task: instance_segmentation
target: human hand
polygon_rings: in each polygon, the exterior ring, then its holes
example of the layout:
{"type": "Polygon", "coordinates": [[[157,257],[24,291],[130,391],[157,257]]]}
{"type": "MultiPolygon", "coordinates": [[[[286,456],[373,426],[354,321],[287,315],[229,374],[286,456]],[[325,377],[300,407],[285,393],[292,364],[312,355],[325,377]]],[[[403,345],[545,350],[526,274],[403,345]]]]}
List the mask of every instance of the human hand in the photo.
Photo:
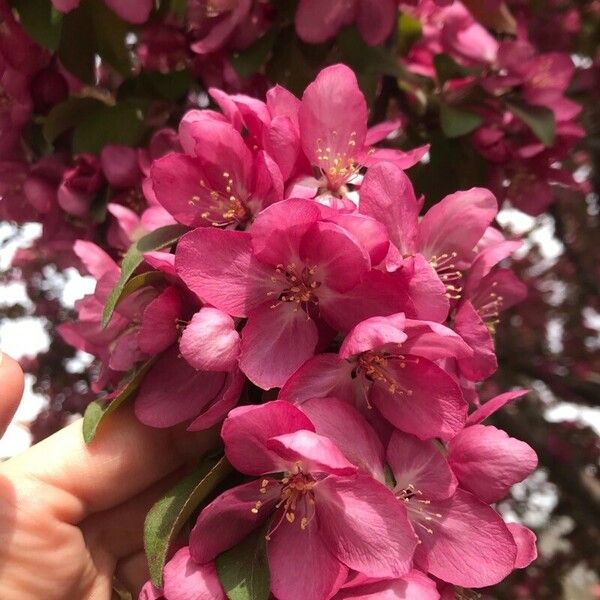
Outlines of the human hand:
{"type": "MultiPolygon", "coordinates": [[[[115,579],[135,595],[148,578],[143,546],[143,526],[145,515],[154,503],[181,475],[187,466],[216,444],[217,432],[181,435],[181,431],[150,429],[139,423],[131,410],[125,408],[109,418],[92,445],[86,446],[83,440],[81,419],[16,457],[0,464],[0,599],[9,600],[110,600],[115,579]]],[[[6,355],[0,355],[0,436],[4,432],[18,405],[23,389],[23,375],[17,363],[6,355]]]]}

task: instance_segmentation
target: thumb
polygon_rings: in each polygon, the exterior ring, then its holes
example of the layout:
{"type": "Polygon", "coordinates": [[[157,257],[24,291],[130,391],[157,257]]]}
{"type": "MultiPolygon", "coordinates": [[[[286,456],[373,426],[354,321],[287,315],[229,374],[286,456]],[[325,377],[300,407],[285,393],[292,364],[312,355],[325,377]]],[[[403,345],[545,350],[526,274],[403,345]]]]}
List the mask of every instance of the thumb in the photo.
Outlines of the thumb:
{"type": "Polygon", "coordinates": [[[22,396],[24,384],[24,378],[23,373],[18,363],[13,359],[0,351],[0,437],[3,435],[14,415],[22,396]]]}

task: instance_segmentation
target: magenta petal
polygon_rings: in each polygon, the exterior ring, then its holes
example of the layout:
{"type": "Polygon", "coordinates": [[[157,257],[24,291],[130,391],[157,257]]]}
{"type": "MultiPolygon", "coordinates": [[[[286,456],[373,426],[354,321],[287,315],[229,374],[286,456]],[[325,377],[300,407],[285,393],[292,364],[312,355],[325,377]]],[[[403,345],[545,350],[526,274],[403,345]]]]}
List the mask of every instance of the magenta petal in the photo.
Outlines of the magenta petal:
{"type": "Polygon", "coordinates": [[[536,536],[533,531],[524,526],[517,523],[508,523],[507,526],[512,535],[517,547],[517,556],[515,562],[515,568],[524,568],[528,566],[537,558],[536,536]]]}
{"type": "Polygon", "coordinates": [[[332,165],[331,161],[340,156],[352,156],[362,149],[367,132],[367,107],[365,99],[358,85],[356,77],[352,70],[344,65],[339,64],[324,68],[306,89],[303,95],[299,115],[299,120],[302,143],[306,155],[312,164],[320,167],[327,173],[332,165]]]}
{"type": "Polygon", "coordinates": [[[343,475],[354,475],[358,470],[340,451],[331,440],[312,431],[304,430],[294,432],[273,437],[267,441],[267,447],[290,464],[302,464],[306,471],[343,475]]]}
{"type": "Polygon", "coordinates": [[[209,191],[201,188],[200,181],[204,179],[204,174],[197,159],[178,153],[171,153],[153,162],[150,173],[154,193],[158,201],[178,222],[193,227],[210,225],[210,221],[201,215],[210,210],[211,203],[209,191]]]}
{"type": "Polygon", "coordinates": [[[232,315],[240,317],[246,316],[252,310],[269,299],[267,295],[272,271],[253,257],[252,252],[250,235],[243,232],[206,228],[200,228],[186,234],[179,241],[176,254],[176,268],[179,275],[189,288],[203,300],[232,315]]]}
{"type": "Polygon", "coordinates": [[[392,31],[396,22],[397,14],[397,2],[394,0],[360,0],[357,4],[358,11],[357,18],[357,26],[364,40],[370,45],[379,45],[385,41],[392,31]]]}
{"type": "Polygon", "coordinates": [[[317,433],[332,440],[348,460],[362,471],[380,481],[384,481],[384,450],[380,440],[372,427],[359,412],[345,401],[334,398],[317,398],[304,402],[301,406],[301,410],[308,415],[314,426],[317,433]]]}
{"type": "Polygon", "coordinates": [[[427,212],[419,224],[417,244],[422,254],[428,258],[435,256],[439,258],[443,254],[451,255],[454,251],[457,255],[457,262],[471,260],[471,252],[497,213],[498,205],[495,197],[490,191],[482,188],[473,188],[467,191],[457,192],[444,198],[427,212]]]}
{"type": "Polygon", "coordinates": [[[178,334],[177,321],[182,311],[182,303],[179,290],[172,286],[166,289],[146,306],[143,312],[141,326],[137,335],[138,344],[141,350],[151,355],[160,353],[176,342],[178,334]]]}
{"type": "Polygon", "coordinates": [[[141,24],[146,22],[154,5],[153,0],[128,0],[126,3],[121,0],[106,0],[106,4],[120,17],[127,22],[135,24],[141,24]]]}
{"type": "Polygon", "coordinates": [[[354,367],[350,362],[341,359],[337,354],[328,353],[314,356],[304,363],[287,381],[279,393],[279,398],[300,404],[305,401],[314,398],[325,398],[329,397],[352,398],[352,371],[354,367]]]}
{"type": "Polygon", "coordinates": [[[259,475],[286,470],[288,463],[272,450],[267,447],[267,441],[271,438],[281,435],[301,430],[314,431],[314,427],[306,415],[297,408],[289,403],[281,401],[275,401],[260,405],[243,406],[232,410],[223,425],[221,434],[225,444],[225,451],[228,459],[237,470],[250,475],[259,475]]]}
{"type": "Polygon", "coordinates": [[[439,600],[440,598],[435,582],[419,571],[413,570],[399,579],[375,581],[367,581],[351,587],[345,587],[336,595],[334,600],[439,600]]]}
{"type": "Polygon", "coordinates": [[[533,449],[526,443],[510,437],[503,431],[492,426],[474,425],[466,428],[450,441],[448,460],[462,487],[473,493],[488,505],[505,497],[511,486],[525,479],[537,466],[537,456],[533,449]]]}
{"type": "Polygon", "coordinates": [[[413,554],[417,541],[407,517],[404,505],[398,501],[386,486],[365,475],[359,475],[354,478],[328,477],[317,484],[314,489],[319,530],[330,551],[349,567],[371,577],[400,577],[410,570],[413,554]]]}
{"type": "Polygon", "coordinates": [[[422,542],[417,549],[416,559],[419,566],[444,581],[465,587],[483,587],[493,585],[501,581],[512,571],[517,553],[514,540],[506,525],[498,513],[469,493],[459,489],[449,500],[433,501],[427,506],[427,514],[431,516],[431,520],[425,520],[425,512],[410,510],[411,518],[421,522],[431,533],[420,527],[415,527],[422,542]]]}
{"type": "Polygon", "coordinates": [[[227,414],[238,404],[244,384],[246,380],[240,369],[237,369],[232,372],[228,373],[226,380],[220,393],[206,408],[197,418],[193,420],[187,428],[188,431],[198,431],[207,429],[223,421],[227,414]]]}
{"type": "Polygon", "coordinates": [[[300,257],[309,267],[316,266],[315,279],[340,292],[348,291],[357,285],[363,278],[370,268],[370,260],[367,253],[353,236],[335,223],[317,222],[312,225],[302,238],[300,249],[300,257]]]}
{"type": "Polygon", "coordinates": [[[164,567],[164,581],[163,588],[165,597],[171,600],[226,600],[226,596],[220,583],[214,563],[210,562],[200,565],[191,560],[189,547],[184,547],[177,551],[164,567]]]}
{"type": "Polygon", "coordinates": [[[181,337],[179,346],[182,355],[190,365],[197,369],[220,371],[229,371],[236,365],[239,352],[240,338],[239,334],[236,330],[234,320],[227,314],[215,308],[209,307],[204,307],[192,317],[191,321],[185,328],[181,337]]]}
{"type": "Polygon", "coordinates": [[[73,245],[73,249],[76,255],[80,258],[88,273],[98,280],[107,274],[118,275],[120,268],[109,255],[97,245],[91,242],[83,240],[76,240],[73,245]]]}
{"type": "Polygon", "coordinates": [[[352,22],[354,15],[354,7],[356,0],[338,0],[323,2],[316,0],[301,0],[296,13],[295,20],[296,32],[303,41],[310,43],[322,43],[332,37],[344,26],[352,22]]]}
{"type": "Polygon", "coordinates": [[[350,357],[379,347],[389,343],[396,344],[402,344],[407,338],[404,328],[406,320],[403,312],[385,317],[372,317],[360,323],[351,330],[344,340],[340,348],[339,354],[341,358],[346,359],[350,357]]]}
{"type": "Polygon", "coordinates": [[[313,354],[318,341],[318,330],[313,320],[302,310],[298,309],[295,303],[283,302],[274,307],[264,306],[250,314],[248,321],[242,331],[240,362],[240,367],[251,381],[263,389],[269,389],[282,386],[293,372],[313,354]]]}
{"type": "Polygon", "coordinates": [[[527,394],[530,391],[522,389],[508,392],[499,395],[489,400],[468,416],[465,425],[469,426],[479,424],[498,410],[505,406],[506,404],[527,394]]]}
{"type": "Polygon", "coordinates": [[[267,552],[270,575],[271,590],[278,600],[321,600],[330,598],[341,586],[347,576],[348,570],[338,559],[333,556],[324,543],[314,521],[303,530],[297,521],[291,524],[284,522],[272,533],[267,545],[267,552]]]}
{"type": "Polygon", "coordinates": [[[406,353],[424,357],[430,360],[437,360],[445,358],[460,358],[472,356],[473,351],[463,339],[453,330],[436,322],[406,319],[405,328],[408,338],[401,348],[406,353]]]}
{"type": "Polygon", "coordinates": [[[360,189],[360,198],[359,209],[361,213],[371,216],[386,226],[390,239],[403,255],[413,254],[416,249],[417,224],[420,207],[417,201],[412,184],[402,169],[389,162],[382,162],[369,168],[360,189]]]}
{"type": "Polygon", "coordinates": [[[177,348],[173,347],[161,356],[146,376],[143,381],[135,401],[135,414],[142,423],[159,428],[166,428],[196,417],[203,409],[221,391],[225,378],[225,373],[197,371],[190,366],[186,361],[179,357],[177,348]]]}
{"type": "Polygon", "coordinates": [[[200,565],[213,560],[221,553],[233,547],[264,522],[270,516],[279,497],[280,487],[279,483],[272,479],[268,479],[265,487],[265,480],[257,480],[229,489],[224,492],[203,509],[190,535],[189,544],[191,558],[200,565]],[[259,510],[255,513],[252,509],[256,507],[258,500],[262,503],[259,510]],[[261,489],[266,489],[265,493],[261,493],[261,489]]]}
{"type": "Polygon", "coordinates": [[[492,268],[501,261],[509,256],[523,245],[521,240],[513,240],[511,241],[504,241],[493,245],[483,250],[477,255],[468,272],[467,280],[464,286],[463,293],[468,298],[484,277],[489,274],[492,268]]]}
{"type": "Polygon", "coordinates": [[[432,441],[424,442],[413,436],[398,431],[394,431],[387,447],[387,460],[394,475],[397,490],[413,489],[419,495],[426,499],[444,499],[449,497],[455,492],[458,482],[447,461],[432,441]]]}
{"type": "Polygon", "coordinates": [[[470,302],[466,300],[461,304],[456,312],[454,325],[457,332],[474,351],[473,356],[460,359],[457,364],[462,375],[471,381],[481,381],[492,375],[498,367],[494,341],[486,325],[470,302]]]}
{"type": "Polygon", "coordinates": [[[450,375],[434,363],[426,359],[408,356],[402,368],[398,360],[390,361],[387,368],[388,375],[397,383],[396,393],[391,393],[388,386],[378,383],[374,384],[369,397],[387,420],[400,430],[408,432],[422,439],[437,437],[448,440],[461,430],[466,420],[467,404],[462,395],[460,387],[450,375]]]}

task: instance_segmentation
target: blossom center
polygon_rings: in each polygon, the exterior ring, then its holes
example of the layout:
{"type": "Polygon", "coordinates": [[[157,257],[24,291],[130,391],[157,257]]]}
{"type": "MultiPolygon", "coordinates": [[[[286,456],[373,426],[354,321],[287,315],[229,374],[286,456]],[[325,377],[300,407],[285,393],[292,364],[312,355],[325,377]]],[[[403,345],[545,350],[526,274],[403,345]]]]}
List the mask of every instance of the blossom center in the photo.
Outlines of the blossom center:
{"type": "Polygon", "coordinates": [[[305,310],[309,309],[311,305],[316,307],[319,301],[316,292],[322,283],[316,279],[317,266],[308,266],[298,267],[295,263],[291,263],[286,266],[282,264],[277,265],[276,270],[277,275],[271,278],[273,282],[283,282],[284,287],[279,294],[278,301],[273,307],[277,306],[279,302],[290,302],[295,303],[300,306],[305,310]]]}
{"type": "Polygon", "coordinates": [[[412,389],[404,387],[390,371],[389,367],[390,361],[394,360],[396,366],[405,369],[407,362],[418,362],[419,358],[415,357],[408,358],[401,354],[395,354],[388,352],[367,351],[363,353],[358,357],[357,372],[361,373],[366,379],[372,382],[381,384],[387,387],[389,392],[394,394],[410,396],[414,393],[412,389]]]}
{"type": "Polygon", "coordinates": [[[433,535],[434,531],[427,525],[436,519],[442,518],[441,514],[432,512],[429,508],[430,500],[422,498],[423,493],[412,484],[408,484],[407,486],[396,491],[397,498],[405,503],[406,507],[412,518],[412,522],[417,524],[428,534],[433,535]]]}
{"type": "Polygon", "coordinates": [[[356,149],[356,140],[357,134],[355,131],[351,132],[346,149],[335,152],[332,146],[338,147],[337,137],[339,133],[335,130],[330,132],[333,139],[331,144],[323,145],[323,140],[317,139],[317,157],[322,166],[322,171],[329,183],[329,187],[332,191],[336,191],[353,177],[358,174],[361,168],[360,164],[356,162],[354,156],[356,149]]]}
{"type": "MultiPolygon", "coordinates": [[[[480,316],[486,325],[491,335],[495,335],[497,327],[500,322],[499,316],[502,309],[504,298],[492,290],[489,294],[484,304],[480,305],[477,311],[480,316]]],[[[491,287],[496,287],[498,282],[493,282],[491,287]]]]}
{"type": "MultiPolygon", "coordinates": [[[[215,189],[210,186],[202,179],[200,181],[200,187],[208,192],[210,200],[208,209],[201,213],[202,218],[211,221],[212,226],[225,226],[235,224],[243,224],[250,218],[251,214],[249,209],[245,202],[234,193],[234,181],[229,172],[223,172],[222,174],[224,181],[224,190],[215,189]]],[[[190,205],[199,205],[202,201],[198,195],[194,195],[189,201],[190,205]]]]}
{"type": "MultiPolygon", "coordinates": [[[[281,509],[281,514],[267,534],[265,539],[269,540],[274,532],[286,521],[290,524],[299,521],[301,530],[305,530],[315,515],[315,503],[313,489],[317,482],[309,473],[302,471],[302,465],[298,462],[293,472],[288,473],[278,482],[274,482],[264,479],[261,483],[260,494],[266,494],[269,485],[275,483],[280,486],[279,495],[279,500],[274,509],[281,509]]],[[[258,514],[263,502],[259,499],[251,510],[254,514],[258,514]]]]}
{"type": "Polygon", "coordinates": [[[450,299],[458,300],[461,297],[462,287],[456,284],[462,279],[462,273],[455,268],[455,260],[457,256],[457,252],[451,252],[450,254],[446,253],[432,256],[429,260],[430,265],[436,272],[438,276],[446,288],[446,296],[450,299]]]}

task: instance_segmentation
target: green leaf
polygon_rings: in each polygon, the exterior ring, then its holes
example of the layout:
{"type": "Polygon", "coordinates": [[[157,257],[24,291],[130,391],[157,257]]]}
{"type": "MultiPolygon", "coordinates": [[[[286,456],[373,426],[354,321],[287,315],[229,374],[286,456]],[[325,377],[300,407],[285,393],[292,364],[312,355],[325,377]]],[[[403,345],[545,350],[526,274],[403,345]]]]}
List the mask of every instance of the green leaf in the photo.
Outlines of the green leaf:
{"type": "Polygon", "coordinates": [[[367,45],[355,27],[349,27],[344,29],[337,39],[337,43],[342,54],[343,61],[353,68],[356,71],[368,74],[381,74],[385,75],[398,76],[402,73],[402,69],[394,55],[384,47],[367,45]]]}
{"type": "Polygon", "coordinates": [[[126,80],[120,86],[118,92],[119,99],[128,98],[139,98],[154,97],[167,100],[175,101],[185,96],[196,83],[190,71],[186,69],[176,71],[170,71],[167,73],[161,73],[157,71],[151,71],[143,72],[137,77],[126,80]]]}
{"type": "Polygon", "coordinates": [[[98,99],[86,97],[70,97],[69,99],[53,107],[46,117],[43,124],[43,130],[44,136],[48,142],[52,143],[57,137],[66,131],[77,126],[82,120],[95,113],[106,105],[98,99]]]}
{"type": "Polygon", "coordinates": [[[83,5],[64,15],[57,55],[64,67],[84,83],[93,84],[95,73],[95,35],[94,26],[86,7],[83,5]]]}
{"type": "Polygon", "coordinates": [[[31,37],[42,46],[54,51],[58,48],[62,25],[63,14],[57,11],[49,0],[13,0],[12,5],[18,14],[20,23],[31,37]]]}
{"type": "Polygon", "coordinates": [[[109,144],[120,144],[130,146],[135,146],[141,144],[147,129],[145,114],[147,107],[147,102],[138,102],[131,100],[127,100],[112,106],[104,105],[82,119],[75,129],[73,140],[73,153],[79,153],[84,152],[99,153],[103,147],[109,144]]]}
{"type": "Polygon", "coordinates": [[[249,77],[255,73],[266,63],[269,56],[272,51],[277,35],[276,29],[271,29],[249,47],[239,52],[234,52],[231,58],[232,65],[240,76],[243,78],[249,77]]]}
{"type": "Polygon", "coordinates": [[[102,322],[102,327],[106,327],[123,293],[124,289],[134,272],[143,260],[143,253],[148,251],[159,250],[172,245],[189,229],[182,225],[176,224],[162,227],[154,231],[143,237],[130,247],[125,255],[121,265],[121,275],[118,282],[111,292],[107,300],[103,311],[102,322]]]}
{"type": "Polygon", "coordinates": [[[554,143],[556,132],[556,124],[553,111],[546,107],[527,104],[519,100],[511,100],[506,103],[510,111],[524,122],[544,145],[550,146],[554,143]]]}
{"type": "Polygon", "coordinates": [[[184,479],[155,504],[146,517],[144,528],[144,547],[148,562],[151,579],[156,587],[161,587],[164,567],[169,547],[185,523],[196,509],[209,495],[233,470],[231,466],[224,456],[219,459],[208,457],[198,469],[184,479]]]}
{"type": "Polygon", "coordinates": [[[145,363],[136,371],[129,376],[116,396],[108,402],[96,401],[91,402],[85,410],[82,428],[84,440],[87,444],[91,443],[94,439],[100,426],[109,415],[113,413],[124,404],[128,400],[133,397],[138,390],[144,377],[154,362],[154,358],[145,363]]]}
{"type": "Polygon", "coordinates": [[[266,557],[265,538],[264,531],[261,529],[244,539],[240,544],[220,555],[216,561],[217,572],[222,585],[227,595],[230,600],[268,600],[270,592],[270,580],[266,557]]]}
{"type": "Polygon", "coordinates": [[[451,138],[463,136],[469,134],[483,123],[483,118],[478,114],[474,112],[442,103],[440,107],[440,119],[442,130],[447,137],[451,138]]]}
{"type": "Polygon", "coordinates": [[[111,9],[107,7],[103,0],[87,0],[86,7],[93,26],[96,52],[120,73],[125,76],[129,75],[132,69],[131,56],[126,44],[126,39],[130,26],[117,16],[111,9]]]}
{"type": "Polygon", "coordinates": [[[397,25],[399,50],[402,55],[406,55],[414,44],[422,37],[422,26],[420,21],[407,13],[401,13],[399,16],[397,25]]]}
{"type": "Polygon", "coordinates": [[[443,85],[445,83],[449,80],[456,79],[460,79],[477,73],[479,69],[470,69],[463,66],[458,63],[447,54],[437,54],[434,58],[434,65],[439,82],[443,85]]]}

